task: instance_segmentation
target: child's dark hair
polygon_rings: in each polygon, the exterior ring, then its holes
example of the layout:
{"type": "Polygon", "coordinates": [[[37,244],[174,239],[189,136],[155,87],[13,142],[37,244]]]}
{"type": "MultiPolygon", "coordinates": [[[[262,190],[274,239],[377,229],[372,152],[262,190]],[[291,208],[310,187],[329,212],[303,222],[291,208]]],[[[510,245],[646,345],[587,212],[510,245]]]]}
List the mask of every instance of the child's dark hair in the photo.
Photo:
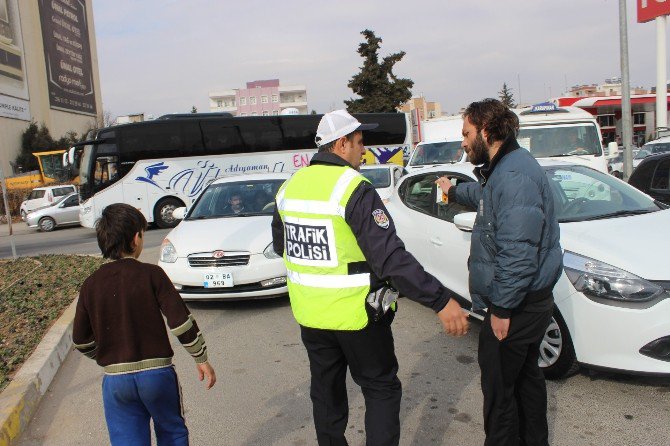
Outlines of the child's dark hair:
{"type": "Polygon", "coordinates": [[[129,254],[133,252],[132,242],[136,233],[142,234],[147,228],[147,223],[145,218],[141,212],[132,206],[121,203],[116,203],[108,206],[103,210],[102,215],[96,224],[96,231],[98,243],[104,258],[119,259],[125,254],[129,254]]]}

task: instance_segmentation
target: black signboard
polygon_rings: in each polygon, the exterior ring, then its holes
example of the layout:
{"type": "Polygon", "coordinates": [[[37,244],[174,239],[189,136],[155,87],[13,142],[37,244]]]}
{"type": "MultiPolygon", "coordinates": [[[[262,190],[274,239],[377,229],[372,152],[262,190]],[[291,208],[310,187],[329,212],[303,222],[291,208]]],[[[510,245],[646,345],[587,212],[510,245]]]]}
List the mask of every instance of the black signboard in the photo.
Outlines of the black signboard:
{"type": "Polygon", "coordinates": [[[96,115],[95,95],[85,0],[39,0],[39,4],[50,104],[51,108],[96,115]]]}

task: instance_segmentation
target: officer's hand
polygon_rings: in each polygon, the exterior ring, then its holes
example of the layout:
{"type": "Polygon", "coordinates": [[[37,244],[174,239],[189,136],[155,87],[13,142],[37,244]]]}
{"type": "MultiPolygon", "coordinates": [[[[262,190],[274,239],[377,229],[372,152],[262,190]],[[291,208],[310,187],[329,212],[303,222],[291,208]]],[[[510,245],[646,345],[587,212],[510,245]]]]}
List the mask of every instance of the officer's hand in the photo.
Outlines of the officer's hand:
{"type": "Polygon", "coordinates": [[[447,334],[458,336],[462,336],[468,333],[469,325],[466,313],[462,309],[458,302],[454,299],[450,299],[446,306],[437,314],[447,334]]]}
{"type": "Polygon", "coordinates": [[[199,376],[199,380],[202,382],[206,375],[207,379],[206,389],[209,389],[215,385],[216,379],[216,375],[214,370],[208,362],[205,362],[200,364],[196,364],[199,376]]]}
{"type": "Polygon", "coordinates": [[[504,340],[508,334],[510,323],[510,318],[503,319],[496,316],[492,314],[491,317],[491,322],[492,330],[497,339],[500,341],[504,340]]]}

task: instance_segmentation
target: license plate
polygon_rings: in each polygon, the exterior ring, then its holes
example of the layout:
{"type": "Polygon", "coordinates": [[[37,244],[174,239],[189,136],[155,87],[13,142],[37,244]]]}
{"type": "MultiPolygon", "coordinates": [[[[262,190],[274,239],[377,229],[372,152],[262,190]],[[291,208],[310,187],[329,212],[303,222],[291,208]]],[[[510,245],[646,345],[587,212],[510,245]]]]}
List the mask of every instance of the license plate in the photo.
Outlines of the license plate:
{"type": "Polygon", "coordinates": [[[204,288],[214,288],[229,287],[233,287],[233,278],[231,273],[205,273],[203,282],[204,284],[204,288]]]}

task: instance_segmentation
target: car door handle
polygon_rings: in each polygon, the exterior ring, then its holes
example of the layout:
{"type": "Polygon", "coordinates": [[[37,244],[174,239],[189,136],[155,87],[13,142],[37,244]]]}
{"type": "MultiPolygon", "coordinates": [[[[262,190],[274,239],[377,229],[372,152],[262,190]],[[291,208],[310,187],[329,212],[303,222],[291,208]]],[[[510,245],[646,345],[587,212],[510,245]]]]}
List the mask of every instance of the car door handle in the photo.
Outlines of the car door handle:
{"type": "Polygon", "coordinates": [[[443,244],[443,242],[438,238],[431,238],[430,241],[433,244],[437,246],[442,246],[443,244]]]}

